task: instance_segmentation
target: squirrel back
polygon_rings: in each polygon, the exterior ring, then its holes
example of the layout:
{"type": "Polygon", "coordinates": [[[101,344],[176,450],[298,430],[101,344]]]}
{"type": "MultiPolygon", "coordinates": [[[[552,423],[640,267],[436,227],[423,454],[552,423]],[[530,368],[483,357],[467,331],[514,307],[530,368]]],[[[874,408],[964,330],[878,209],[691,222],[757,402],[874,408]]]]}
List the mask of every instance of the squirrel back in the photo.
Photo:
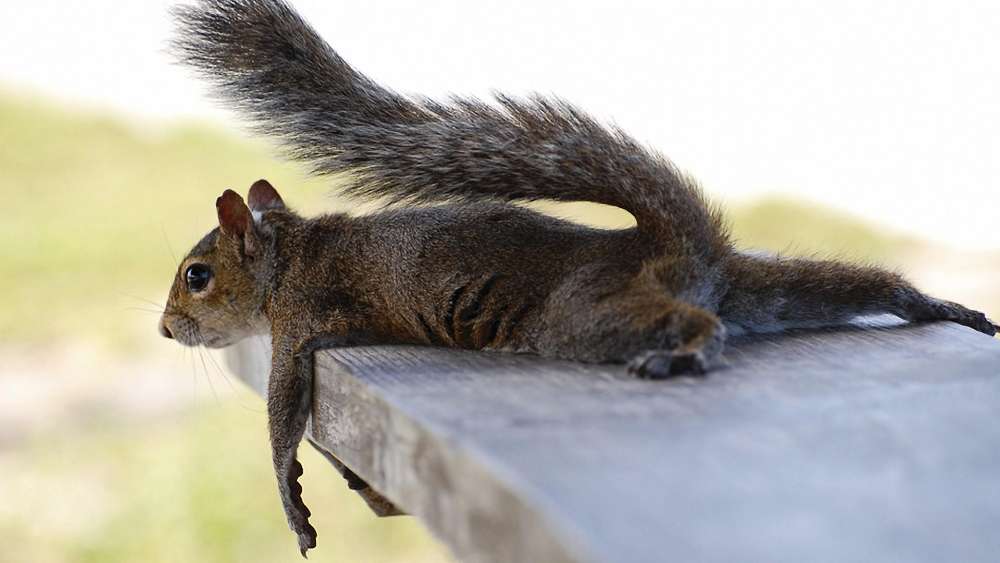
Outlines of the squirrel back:
{"type": "Polygon", "coordinates": [[[646,149],[620,130],[606,127],[565,101],[534,96],[525,100],[498,94],[495,105],[471,98],[454,98],[448,103],[406,97],[379,85],[350,66],[283,0],[202,0],[195,5],[176,9],[179,31],[174,48],[181,61],[199,70],[214,86],[218,94],[251,120],[257,132],[281,139],[294,159],[309,162],[316,174],[352,173],[354,181],[344,188],[349,195],[387,198],[391,201],[435,202],[485,199],[506,201],[527,200],[591,201],[621,207],[636,217],[638,230],[665,252],[715,263],[729,251],[728,237],[720,213],[706,202],[698,186],[663,157],[646,149]]]}

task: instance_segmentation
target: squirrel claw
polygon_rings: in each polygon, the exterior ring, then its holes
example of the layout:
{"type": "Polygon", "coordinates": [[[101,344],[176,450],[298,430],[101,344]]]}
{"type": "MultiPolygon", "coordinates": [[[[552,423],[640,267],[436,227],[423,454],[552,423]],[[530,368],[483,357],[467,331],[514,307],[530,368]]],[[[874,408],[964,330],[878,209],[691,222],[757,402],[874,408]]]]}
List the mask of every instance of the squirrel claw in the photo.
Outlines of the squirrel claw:
{"type": "Polygon", "coordinates": [[[317,535],[315,529],[307,522],[303,520],[304,530],[292,529],[297,535],[299,549],[302,557],[308,559],[307,552],[310,548],[315,548],[317,535]]]}

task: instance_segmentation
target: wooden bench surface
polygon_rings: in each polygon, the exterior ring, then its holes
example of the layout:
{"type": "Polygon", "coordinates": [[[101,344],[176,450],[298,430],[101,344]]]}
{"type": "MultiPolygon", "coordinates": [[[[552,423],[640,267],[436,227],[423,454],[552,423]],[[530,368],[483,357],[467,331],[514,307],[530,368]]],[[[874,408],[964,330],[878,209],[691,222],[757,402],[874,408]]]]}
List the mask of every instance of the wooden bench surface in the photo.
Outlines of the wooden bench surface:
{"type": "MultiPolygon", "coordinates": [[[[367,347],[318,352],[311,437],[404,511],[418,517],[464,561],[564,562],[743,561],[997,561],[1000,556],[1000,342],[952,323],[842,329],[733,340],[725,355],[729,365],[705,378],[655,382],[633,380],[618,366],[593,366],[523,356],[414,347],[367,347]]],[[[230,366],[260,392],[266,387],[267,347],[251,340],[233,349],[230,366]]]]}

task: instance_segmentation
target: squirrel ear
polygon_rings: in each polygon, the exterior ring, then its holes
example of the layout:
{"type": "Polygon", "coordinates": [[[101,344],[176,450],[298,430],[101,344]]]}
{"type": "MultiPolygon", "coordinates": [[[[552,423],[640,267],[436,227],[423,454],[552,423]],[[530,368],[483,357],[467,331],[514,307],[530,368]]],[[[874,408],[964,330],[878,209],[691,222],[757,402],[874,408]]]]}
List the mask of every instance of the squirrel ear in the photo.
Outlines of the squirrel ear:
{"type": "Polygon", "coordinates": [[[262,179],[255,182],[251,187],[248,196],[249,208],[253,211],[257,212],[272,209],[284,209],[285,205],[282,199],[274,187],[266,179],[262,179]]]}
{"type": "Polygon", "coordinates": [[[250,231],[251,223],[251,213],[241,197],[234,191],[227,189],[216,201],[217,212],[220,226],[223,232],[241,237],[245,235],[250,231]]]}

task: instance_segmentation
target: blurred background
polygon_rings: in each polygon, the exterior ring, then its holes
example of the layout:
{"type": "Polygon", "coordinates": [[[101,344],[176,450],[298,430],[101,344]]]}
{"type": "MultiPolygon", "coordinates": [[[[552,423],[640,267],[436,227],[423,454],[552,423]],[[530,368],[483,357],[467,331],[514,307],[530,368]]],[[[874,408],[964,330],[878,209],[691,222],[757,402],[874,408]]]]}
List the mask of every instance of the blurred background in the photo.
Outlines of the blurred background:
{"type": "MultiPolygon", "coordinates": [[[[213,103],[197,80],[171,63],[164,49],[170,30],[167,1],[0,2],[0,188],[4,211],[0,224],[0,528],[0,561],[298,561],[272,482],[263,402],[227,373],[219,355],[157,338],[156,321],[179,259],[215,221],[214,198],[225,188],[245,189],[260,176],[272,180],[289,203],[309,213],[362,208],[330,195],[330,182],[307,179],[301,169],[276,160],[274,148],[243,133],[238,119],[213,103]]],[[[298,0],[299,9],[356,67],[401,91],[428,95],[555,92],[661,150],[702,181],[712,198],[726,206],[741,246],[876,262],[902,270],[927,291],[1000,316],[1000,189],[1000,81],[995,58],[1000,49],[1000,4],[993,2],[837,2],[770,2],[765,5],[722,1],[609,3],[536,1],[530,7],[483,1],[354,3],[298,0]]],[[[313,561],[448,561],[447,552],[413,518],[375,519],[320,457],[304,446],[304,485],[322,545],[309,555],[313,561]]],[[[626,224],[627,217],[605,207],[544,206],[553,213],[608,227],[626,224]]]]}

